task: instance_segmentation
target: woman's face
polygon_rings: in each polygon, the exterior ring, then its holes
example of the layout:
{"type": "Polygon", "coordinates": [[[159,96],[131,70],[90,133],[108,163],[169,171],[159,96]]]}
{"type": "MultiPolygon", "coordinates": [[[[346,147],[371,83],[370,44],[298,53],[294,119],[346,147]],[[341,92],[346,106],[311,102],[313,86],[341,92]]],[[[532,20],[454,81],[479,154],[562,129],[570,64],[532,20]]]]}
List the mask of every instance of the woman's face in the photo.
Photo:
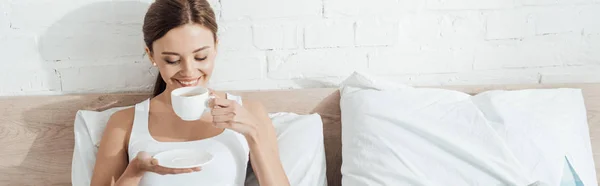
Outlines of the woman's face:
{"type": "Polygon", "coordinates": [[[177,88],[191,86],[206,86],[212,74],[214,66],[214,62],[216,55],[216,44],[210,29],[198,24],[186,24],[168,31],[165,36],[157,40],[153,44],[153,52],[149,53],[150,59],[158,68],[162,78],[166,83],[166,91],[169,92],[177,88]]]}

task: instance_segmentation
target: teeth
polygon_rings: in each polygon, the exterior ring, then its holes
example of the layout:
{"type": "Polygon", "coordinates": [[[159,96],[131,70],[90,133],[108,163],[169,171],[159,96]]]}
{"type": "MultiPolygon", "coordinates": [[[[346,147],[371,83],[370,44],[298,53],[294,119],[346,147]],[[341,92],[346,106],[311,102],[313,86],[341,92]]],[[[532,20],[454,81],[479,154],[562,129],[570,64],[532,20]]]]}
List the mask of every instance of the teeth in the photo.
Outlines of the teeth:
{"type": "Polygon", "coordinates": [[[198,80],[188,81],[180,81],[178,80],[181,84],[186,85],[192,85],[196,84],[198,80]]]}

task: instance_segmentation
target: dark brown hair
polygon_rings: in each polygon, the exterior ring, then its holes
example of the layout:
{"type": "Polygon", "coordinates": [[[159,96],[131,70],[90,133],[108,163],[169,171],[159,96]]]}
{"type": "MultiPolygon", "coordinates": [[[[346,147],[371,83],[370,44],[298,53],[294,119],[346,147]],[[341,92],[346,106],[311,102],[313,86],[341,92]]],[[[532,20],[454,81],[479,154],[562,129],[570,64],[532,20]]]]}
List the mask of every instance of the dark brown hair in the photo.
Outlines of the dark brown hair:
{"type": "MultiPolygon", "coordinates": [[[[215,14],[207,0],[156,0],[149,8],[144,19],[143,32],[145,44],[149,49],[152,54],[153,50],[152,43],[161,38],[170,30],[179,26],[191,23],[203,25],[212,31],[214,40],[216,43],[218,27],[215,18],[215,14]]],[[[152,98],[163,92],[166,88],[166,82],[164,81],[159,73],[153,90],[152,98]]]]}

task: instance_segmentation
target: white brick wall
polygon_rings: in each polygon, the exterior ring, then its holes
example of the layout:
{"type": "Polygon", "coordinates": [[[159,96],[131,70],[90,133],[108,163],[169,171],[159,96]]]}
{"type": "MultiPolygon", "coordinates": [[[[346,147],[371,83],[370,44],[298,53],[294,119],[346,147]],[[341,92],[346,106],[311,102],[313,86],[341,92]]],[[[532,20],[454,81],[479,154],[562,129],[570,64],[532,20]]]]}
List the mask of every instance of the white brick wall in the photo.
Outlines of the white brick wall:
{"type": "Polygon", "coordinates": [[[321,20],[306,26],[304,35],[305,39],[305,48],[310,49],[323,48],[350,47],[354,45],[354,37],[355,27],[353,21],[339,20],[321,20]]]}
{"type": "Polygon", "coordinates": [[[324,4],[324,9],[325,17],[349,17],[378,16],[382,16],[397,17],[401,11],[398,11],[401,7],[398,0],[371,0],[367,1],[361,0],[323,0],[324,4]]]}
{"type": "MultiPolygon", "coordinates": [[[[334,86],[355,70],[369,71],[399,82],[417,85],[443,85],[600,82],[600,0],[333,0],[209,0],[216,11],[220,28],[219,56],[211,86],[220,89],[276,89],[322,87],[334,86]]],[[[151,90],[157,73],[150,65],[144,53],[141,30],[143,16],[151,0],[0,0],[0,70],[0,96],[9,95],[97,92],[142,91],[151,90]]]]}
{"type": "Polygon", "coordinates": [[[299,40],[302,36],[298,34],[302,32],[300,31],[298,26],[292,23],[276,24],[257,24],[253,25],[253,33],[254,45],[259,49],[263,50],[284,49],[297,49],[299,46],[299,40]]]}

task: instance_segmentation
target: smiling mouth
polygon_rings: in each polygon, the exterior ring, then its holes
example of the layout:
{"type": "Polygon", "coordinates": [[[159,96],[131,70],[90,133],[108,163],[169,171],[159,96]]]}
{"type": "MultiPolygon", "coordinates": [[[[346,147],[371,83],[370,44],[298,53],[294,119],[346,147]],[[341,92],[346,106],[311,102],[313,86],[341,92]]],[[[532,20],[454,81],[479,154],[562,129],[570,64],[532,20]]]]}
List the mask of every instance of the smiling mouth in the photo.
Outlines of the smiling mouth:
{"type": "Polygon", "coordinates": [[[201,76],[200,78],[199,78],[192,80],[180,80],[176,79],[177,82],[183,87],[196,86],[200,81],[201,76]]]}

